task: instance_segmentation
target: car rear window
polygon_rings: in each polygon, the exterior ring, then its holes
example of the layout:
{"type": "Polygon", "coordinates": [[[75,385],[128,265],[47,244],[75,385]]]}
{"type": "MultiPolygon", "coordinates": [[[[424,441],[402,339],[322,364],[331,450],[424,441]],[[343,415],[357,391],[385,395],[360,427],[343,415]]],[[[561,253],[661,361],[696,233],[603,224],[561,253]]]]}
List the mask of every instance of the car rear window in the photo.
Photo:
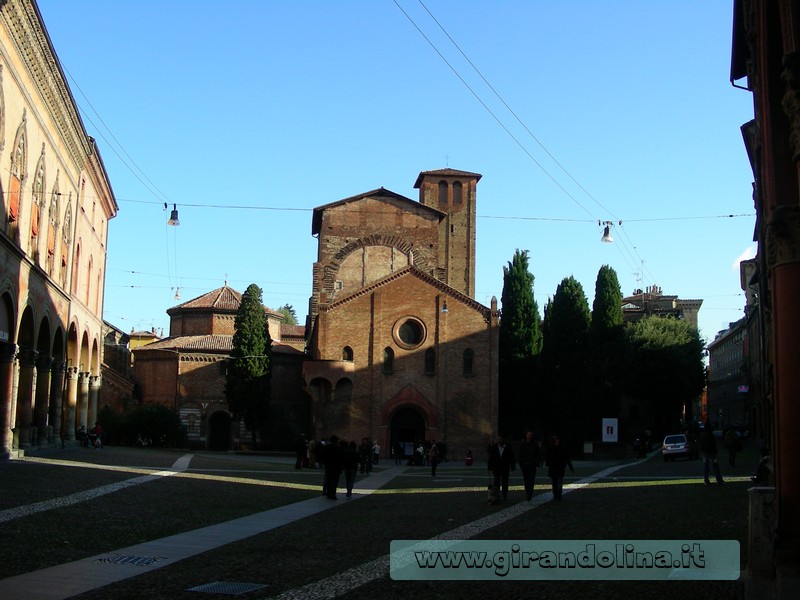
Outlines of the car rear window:
{"type": "Polygon", "coordinates": [[[667,436],[664,441],[664,444],[677,444],[686,442],[685,436],[681,435],[675,435],[671,436],[667,436]]]}

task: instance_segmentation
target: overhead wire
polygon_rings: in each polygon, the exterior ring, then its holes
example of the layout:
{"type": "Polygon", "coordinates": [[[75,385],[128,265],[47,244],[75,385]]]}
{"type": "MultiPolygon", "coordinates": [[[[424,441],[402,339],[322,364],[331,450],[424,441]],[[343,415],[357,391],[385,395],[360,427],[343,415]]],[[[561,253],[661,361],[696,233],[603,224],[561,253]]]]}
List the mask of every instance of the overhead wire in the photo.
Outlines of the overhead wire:
{"type": "Polygon", "coordinates": [[[410,16],[396,0],[393,0],[395,4],[433,49],[474,97],[492,117],[495,121],[509,136],[516,144],[540,169],[559,189],[587,214],[593,216],[591,212],[582,204],[553,176],[544,167],[528,150],[482,99],[466,81],[410,16]]]}
{"type": "Polygon", "coordinates": [[[607,214],[614,217],[612,213],[584,187],[580,183],[547,148],[530,129],[486,78],[439,21],[428,8],[422,0],[418,0],[419,3],[463,57],[503,105],[529,135],[560,169],[592,200],[607,214]]]}
{"type": "MultiPolygon", "coordinates": [[[[547,148],[511,107],[497,90],[488,80],[422,0],[418,0],[419,3],[470,66],[491,91],[528,134],[572,182],[608,215],[613,216],[621,227],[622,222],[579,182],[547,148]]],[[[505,130],[532,161],[571,199],[586,212],[589,212],[573,195],[569,193],[541,163],[537,161],[501,121],[457,71],[421,28],[396,0],[395,4],[427,42],[500,126],[505,130]]],[[[620,243],[617,248],[625,262],[634,270],[635,255],[643,266],[644,262],[639,255],[635,245],[624,230],[620,227],[628,243],[618,236],[620,243]]],[[[612,221],[605,221],[607,225],[612,225],[612,221]]],[[[598,219],[598,224],[602,223],[602,219],[598,219]]]]}

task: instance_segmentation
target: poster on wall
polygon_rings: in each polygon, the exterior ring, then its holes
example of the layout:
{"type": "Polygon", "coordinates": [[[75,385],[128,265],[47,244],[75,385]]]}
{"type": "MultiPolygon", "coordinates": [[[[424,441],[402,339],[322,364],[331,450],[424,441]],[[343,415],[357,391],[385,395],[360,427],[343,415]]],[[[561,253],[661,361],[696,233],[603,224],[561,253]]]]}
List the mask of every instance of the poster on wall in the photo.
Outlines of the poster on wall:
{"type": "Polygon", "coordinates": [[[618,442],[618,418],[602,418],[602,442],[612,442],[614,443],[618,442]]]}

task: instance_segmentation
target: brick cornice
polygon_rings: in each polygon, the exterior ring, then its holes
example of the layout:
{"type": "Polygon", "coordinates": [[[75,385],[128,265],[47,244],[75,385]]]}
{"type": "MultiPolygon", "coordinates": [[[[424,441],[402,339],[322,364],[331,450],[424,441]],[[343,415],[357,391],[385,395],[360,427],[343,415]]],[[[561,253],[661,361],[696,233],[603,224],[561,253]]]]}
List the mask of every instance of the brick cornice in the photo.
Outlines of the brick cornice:
{"type": "Polygon", "coordinates": [[[84,168],[86,159],[90,155],[91,149],[89,139],[85,132],[72,96],[48,35],[44,27],[36,4],[30,0],[6,0],[0,9],[0,20],[9,32],[17,51],[43,99],[46,110],[53,118],[74,161],[80,168],[84,168]]]}

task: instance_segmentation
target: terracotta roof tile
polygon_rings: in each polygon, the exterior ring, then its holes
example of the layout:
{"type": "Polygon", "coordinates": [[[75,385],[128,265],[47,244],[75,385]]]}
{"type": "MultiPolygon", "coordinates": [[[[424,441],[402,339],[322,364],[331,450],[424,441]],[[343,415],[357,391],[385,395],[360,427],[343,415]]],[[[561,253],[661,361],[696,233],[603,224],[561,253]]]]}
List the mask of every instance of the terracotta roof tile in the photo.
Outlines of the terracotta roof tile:
{"type": "Polygon", "coordinates": [[[173,308],[212,308],[224,310],[238,310],[241,300],[242,294],[239,292],[227,286],[223,286],[179,305],[173,308]]]}
{"type": "Polygon", "coordinates": [[[178,351],[203,351],[225,353],[230,352],[233,346],[232,339],[233,335],[196,335],[194,336],[181,336],[169,337],[135,349],[133,351],[167,350],[178,351]]]}
{"type": "MultiPolygon", "coordinates": [[[[241,302],[242,294],[226,285],[183,303],[175,306],[167,310],[167,314],[171,316],[185,309],[193,309],[212,310],[234,312],[238,311],[241,302]]],[[[265,306],[264,307],[265,312],[270,315],[276,317],[282,317],[281,314],[265,306]]]]}
{"type": "Polygon", "coordinates": [[[449,168],[440,169],[427,171],[422,171],[419,175],[414,185],[415,188],[419,188],[423,177],[428,175],[437,176],[472,178],[479,180],[483,177],[481,174],[449,168]]]}
{"type": "Polygon", "coordinates": [[[305,325],[281,325],[281,338],[290,337],[294,337],[305,338],[305,325]]]}
{"type": "MultiPolygon", "coordinates": [[[[169,351],[180,353],[203,352],[226,355],[232,351],[233,344],[231,335],[198,335],[196,336],[180,336],[165,338],[147,345],[133,349],[132,352],[137,353],[148,351],[169,351]]],[[[276,341],[272,346],[272,351],[285,354],[304,354],[300,350],[276,341]]]]}

